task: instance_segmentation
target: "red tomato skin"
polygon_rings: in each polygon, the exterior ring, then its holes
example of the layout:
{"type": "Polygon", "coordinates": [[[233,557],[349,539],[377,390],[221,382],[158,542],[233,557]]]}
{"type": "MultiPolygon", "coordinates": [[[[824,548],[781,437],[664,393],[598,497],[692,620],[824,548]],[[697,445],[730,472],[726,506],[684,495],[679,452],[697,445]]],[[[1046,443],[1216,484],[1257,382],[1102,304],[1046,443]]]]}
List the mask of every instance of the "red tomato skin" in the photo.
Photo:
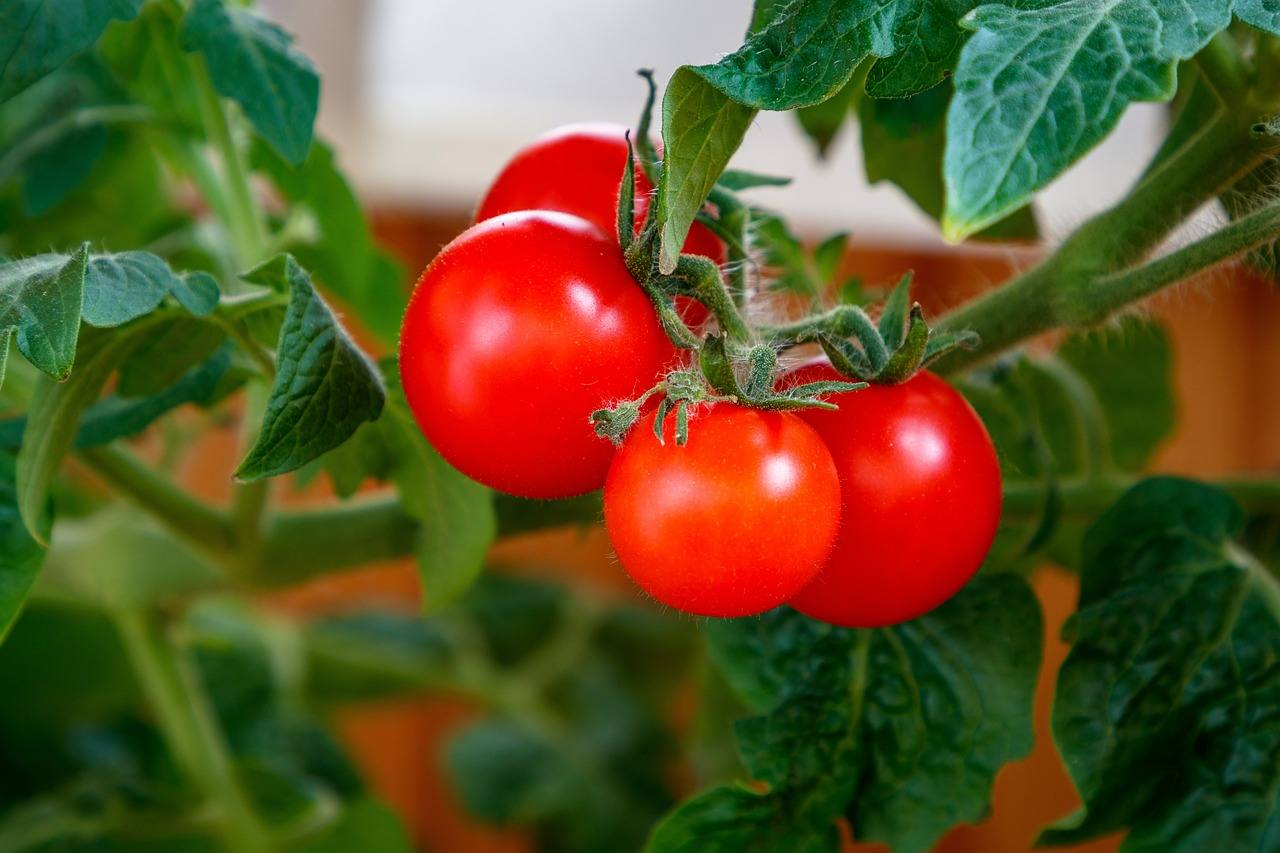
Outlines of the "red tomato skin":
{"type": "MultiPolygon", "coordinates": [[[[605,234],[616,238],[616,210],[622,173],[627,154],[625,125],[601,122],[572,124],[553,129],[520,150],[498,175],[477,209],[476,220],[481,221],[503,213],[527,209],[556,210],[577,215],[593,223],[605,234]]],[[[705,225],[694,223],[682,251],[709,257],[719,265],[725,262],[725,248],[705,225]]],[[[637,164],[636,171],[636,225],[638,230],[654,188],[637,164]]]]}
{"type": "Polygon", "coordinates": [[[635,582],[653,598],[676,609],[702,616],[735,617],[760,613],[784,603],[816,576],[835,542],[840,502],[838,478],[830,455],[817,434],[794,414],[756,410],[724,403],[691,411],[688,442],[683,448],[674,442],[674,414],[665,422],[666,442],[661,445],[652,431],[654,414],[642,419],[627,436],[612,463],[605,486],[604,512],[606,527],[621,564],[635,582]]]}
{"type": "Polygon", "coordinates": [[[399,349],[401,375],[407,399],[425,436],[442,456],[464,474],[495,489],[525,497],[557,499],[601,488],[613,453],[612,444],[596,436],[587,418],[603,404],[635,396],[649,388],[678,357],[659,325],[646,296],[627,271],[617,246],[580,218],[550,211],[525,211],[494,218],[470,228],[445,247],[420,276],[404,318],[399,349]]]}
{"type": "MultiPolygon", "coordinates": [[[[819,433],[830,450],[839,473],[843,501],[840,533],[830,560],[816,579],[788,603],[814,619],[849,627],[879,627],[907,621],[928,612],[957,593],[980,567],[994,539],[1001,509],[1001,479],[995,447],[979,417],[957,391],[937,376],[924,370],[902,385],[877,385],[831,397],[839,411],[807,410],[797,413],[819,433]]],[[[827,363],[821,362],[801,367],[787,376],[794,383],[843,378],[827,363]]]]}

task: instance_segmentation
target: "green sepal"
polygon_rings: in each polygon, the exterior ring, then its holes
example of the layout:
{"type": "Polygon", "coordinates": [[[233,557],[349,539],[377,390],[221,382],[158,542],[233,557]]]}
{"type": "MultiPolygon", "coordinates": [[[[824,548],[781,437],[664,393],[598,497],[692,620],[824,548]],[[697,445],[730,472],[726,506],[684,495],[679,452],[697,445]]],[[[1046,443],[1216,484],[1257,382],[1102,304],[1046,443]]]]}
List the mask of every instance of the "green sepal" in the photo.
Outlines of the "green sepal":
{"type": "Polygon", "coordinates": [[[634,200],[635,196],[634,153],[629,130],[625,136],[627,148],[627,156],[622,175],[616,209],[615,229],[618,241],[625,254],[635,240],[634,228],[635,212],[634,200]]]}
{"type": "Polygon", "coordinates": [[[902,343],[910,303],[909,296],[910,285],[913,277],[912,271],[906,271],[885,302],[878,326],[881,335],[888,350],[894,352],[902,343]]]}
{"type": "Polygon", "coordinates": [[[892,354],[878,375],[876,380],[882,384],[898,384],[910,378],[921,366],[931,332],[924,320],[921,306],[917,303],[912,305],[905,338],[892,354]]]}

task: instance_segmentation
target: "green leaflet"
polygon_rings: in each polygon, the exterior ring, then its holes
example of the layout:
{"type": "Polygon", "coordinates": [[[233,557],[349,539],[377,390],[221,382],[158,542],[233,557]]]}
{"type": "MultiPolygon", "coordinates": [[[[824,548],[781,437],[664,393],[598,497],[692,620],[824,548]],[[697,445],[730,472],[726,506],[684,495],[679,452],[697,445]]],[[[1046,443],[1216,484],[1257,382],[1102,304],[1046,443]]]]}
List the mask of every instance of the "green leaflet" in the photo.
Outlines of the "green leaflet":
{"type": "Polygon", "coordinates": [[[88,262],[84,282],[82,319],[91,326],[112,327],[121,325],[155,310],[167,295],[171,295],[192,313],[201,316],[210,313],[219,301],[218,282],[206,273],[196,273],[183,277],[174,273],[162,258],[146,251],[129,251],[116,254],[93,255],[88,262]]]}
{"type": "Polygon", "coordinates": [[[16,333],[18,348],[31,363],[55,379],[64,379],[70,372],[75,356],[80,324],[82,296],[88,259],[88,243],[71,255],[42,255],[0,265],[0,332],[16,333]]]}
{"type": "Polygon", "coordinates": [[[277,343],[277,369],[259,435],[235,473],[244,482],[274,476],[299,468],[350,438],[361,424],[378,418],[387,396],[380,373],[370,359],[359,349],[311,283],[310,278],[291,256],[279,256],[246,275],[248,281],[290,290],[290,301],[277,343]]]}
{"type": "Polygon", "coordinates": [[[414,849],[404,826],[395,812],[377,799],[367,796],[348,803],[334,822],[317,836],[309,839],[297,846],[298,853],[347,853],[354,850],[364,850],[370,853],[409,853],[414,849]]]}
{"type": "Polygon", "coordinates": [[[1087,535],[1079,610],[1063,631],[1073,648],[1059,673],[1053,716],[1053,735],[1086,808],[1043,833],[1043,844],[1068,844],[1128,827],[1123,851],[1271,850],[1280,842],[1275,799],[1280,728],[1273,713],[1280,700],[1274,662],[1280,654],[1280,592],[1274,575],[1231,541],[1243,525],[1241,511],[1227,495],[1210,487],[1177,478],[1153,478],[1134,487],[1097,521],[1087,535]]]}
{"type": "Polygon", "coordinates": [[[94,43],[113,19],[129,20],[137,15],[143,0],[12,0],[0,7],[0,103],[4,102],[94,43]]]}
{"type": "Polygon", "coordinates": [[[1130,102],[1168,99],[1174,94],[1176,62],[1191,57],[1230,22],[1230,4],[1206,0],[1170,4],[1151,0],[1042,0],[1013,7],[985,4],[966,16],[964,24],[975,31],[963,48],[955,75],[956,93],[949,107],[944,171],[947,190],[944,236],[957,241],[1012,212],[1103,138],[1114,126],[1130,102]]]}
{"type": "MultiPolygon", "coordinates": [[[[952,97],[952,86],[946,83],[910,97],[878,100],[870,98],[861,99],[858,111],[866,176],[870,183],[888,181],[900,187],[919,208],[935,220],[942,218],[945,205],[945,190],[942,166],[946,142],[945,123],[947,109],[952,97]]],[[[1031,240],[1039,236],[1036,220],[1030,205],[1026,205],[984,229],[975,237],[996,240],[1031,240]]]]}
{"type": "Polygon", "coordinates": [[[756,111],[736,103],[705,81],[689,66],[677,70],[668,83],[662,102],[664,158],[658,190],[657,212],[661,241],[660,265],[663,272],[673,272],[689,229],[706,198],[742,141],[756,111]]]}
{"type": "Polygon", "coordinates": [[[884,841],[896,851],[927,851],[951,825],[980,819],[988,808],[992,782],[1000,767],[1031,749],[1031,706],[1040,656],[1041,622],[1037,602],[1023,581],[1010,574],[980,576],[950,602],[919,619],[886,629],[856,632],[823,625],[784,608],[757,618],[707,623],[712,652],[730,682],[761,715],[738,722],[736,729],[741,757],[753,777],[770,785],[766,795],[719,787],[683,804],[657,827],[648,849],[653,853],[694,849],[782,851],[794,849],[835,850],[834,818],[847,813],[858,839],[884,841]]]}
{"type": "Polygon", "coordinates": [[[273,148],[293,164],[300,164],[306,159],[312,139],[319,95],[319,77],[310,60],[294,47],[291,36],[279,27],[246,10],[219,0],[195,0],[184,21],[181,36],[183,49],[203,53],[213,85],[222,96],[236,100],[256,130],[273,148]]]}
{"type": "MultiPolygon", "coordinates": [[[[17,507],[15,485],[15,469],[13,457],[6,453],[0,453],[0,644],[4,640],[21,610],[34,583],[45,554],[45,548],[34,539],[24,525],[17,507]]],[[[43,519],[40,525],[47,526],[49,520],[43,519]]]]}

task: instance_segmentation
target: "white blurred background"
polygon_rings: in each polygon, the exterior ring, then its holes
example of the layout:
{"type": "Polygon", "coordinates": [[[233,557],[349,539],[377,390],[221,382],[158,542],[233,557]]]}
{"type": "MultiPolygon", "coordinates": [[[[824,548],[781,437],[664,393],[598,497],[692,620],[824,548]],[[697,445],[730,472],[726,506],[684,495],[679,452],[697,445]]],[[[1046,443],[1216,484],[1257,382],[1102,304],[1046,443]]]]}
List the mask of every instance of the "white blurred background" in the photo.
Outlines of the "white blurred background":
{"type": "MultiPolygon", "coordinates": [[[[679,64],[710,62],[739,45],[750,14],[751,0],[343,0],[265,0],[267,12],[291,30],[324,75],[320,129],[337,147],[366,202],[415,207],[445,213],[471,209],[500,165],[523,143],[557,124],[589,120],[636,121],[645,90],[634,70],[650,66],[662,82],[679,64]]],[[[891,185],[870,186],[864,176],[855,128],[845,127],[826,162],[818,162],[791,115],[761,113],[733,164],[738,167],[792,176],[796,181],[784,190],[765,190],[768,204],[789,215],[802,233],[853,230],[855,237],[882,245],[941,246],[936,226],[891,185]]],[[[1128,111],[1117,133],[1043,193],[1036,205],[1044,232],[1052,239],[1124,193],[1157,143],[1165,119],[1161,107],[1140,104],[1128,111]]]]}

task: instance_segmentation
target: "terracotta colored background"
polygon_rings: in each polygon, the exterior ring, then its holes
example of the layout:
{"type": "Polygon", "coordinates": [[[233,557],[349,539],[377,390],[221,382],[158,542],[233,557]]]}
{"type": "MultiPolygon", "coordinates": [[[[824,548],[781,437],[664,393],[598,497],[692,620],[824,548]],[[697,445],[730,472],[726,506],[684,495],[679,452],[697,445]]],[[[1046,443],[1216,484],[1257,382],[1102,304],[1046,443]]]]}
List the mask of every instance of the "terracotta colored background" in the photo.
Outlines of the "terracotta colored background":
{"type": "MultiPolygon", "coordinates": [[[[1271,378],[1280,375],[1280,337],[1267,332],[1280,327],[1280,292],[1237,268],[1216,273],[1158,298],[1147,308],[1163,321],[1173,343],[1180,418],[1176,433],[1159,452],[1155,469],[1186,474],[1211,475],[1280,469],[1280,394],[1271,378]]],[[[338,715],[337,726],[376,790],[399,810],[423,849],[485,853],[532,850],[529,840],[518,832],[481,827],[466,817],[439,770],[440,747],[471,712],[463,702],[439,698],[422,698],[348,709],[338,715]]],[[[1047,566],[1033,580],[1045,612],[1046,647],[1036,704],[1037,747],[1030,757],[1006,768],[997,779],[993,815],[979,826],[956,828],[937,848],[948,853],[1011,853],[1028,850],[1039,827],[1074,810],[1078,802],[1054,750],[1047,729],[1053,679],[1067,649],[1057,638],[1062,623],[1074,607],[1076,585],[1073,576],[1047,566]]],[[[917,296],[934,313],[1008,277],[1017,261],[955,252],[934,254],[856,246],[848,258],[848,268],[872,285],[894,281],[908,267],[916,271],[917,296]]],[[[562,578],[566,573],[611,595],[638,598],[612,562],[602,531],[540,533],[498,546],[491,557],[494,566],[553,565],[562,578]]],[[[405,560],[332,577],[270,598],[272,606],[299,613],[332,611],[376,601],[385,606],[414,610],[419,592],[413,565],[405,560]]],[[[382,211],[376,218],[378,236],[416,273],[466,223],[459,218],[433,217],[406,211],[382,211]]],[[[219,447],[199,455],[191,480],[217,492],[227,480],[223,464],[233,457],[234,431],[228,428],[219,447]]],[[[1116,850],[1119,840],[1114,838],[1070,849],[1090,852],[1116,850]]],[[[289,500],[326,500],[322,492],[314,491],[289,500]]],[[[882,847],[849,844],[850,850],[871,851],[882,847]]]]}

